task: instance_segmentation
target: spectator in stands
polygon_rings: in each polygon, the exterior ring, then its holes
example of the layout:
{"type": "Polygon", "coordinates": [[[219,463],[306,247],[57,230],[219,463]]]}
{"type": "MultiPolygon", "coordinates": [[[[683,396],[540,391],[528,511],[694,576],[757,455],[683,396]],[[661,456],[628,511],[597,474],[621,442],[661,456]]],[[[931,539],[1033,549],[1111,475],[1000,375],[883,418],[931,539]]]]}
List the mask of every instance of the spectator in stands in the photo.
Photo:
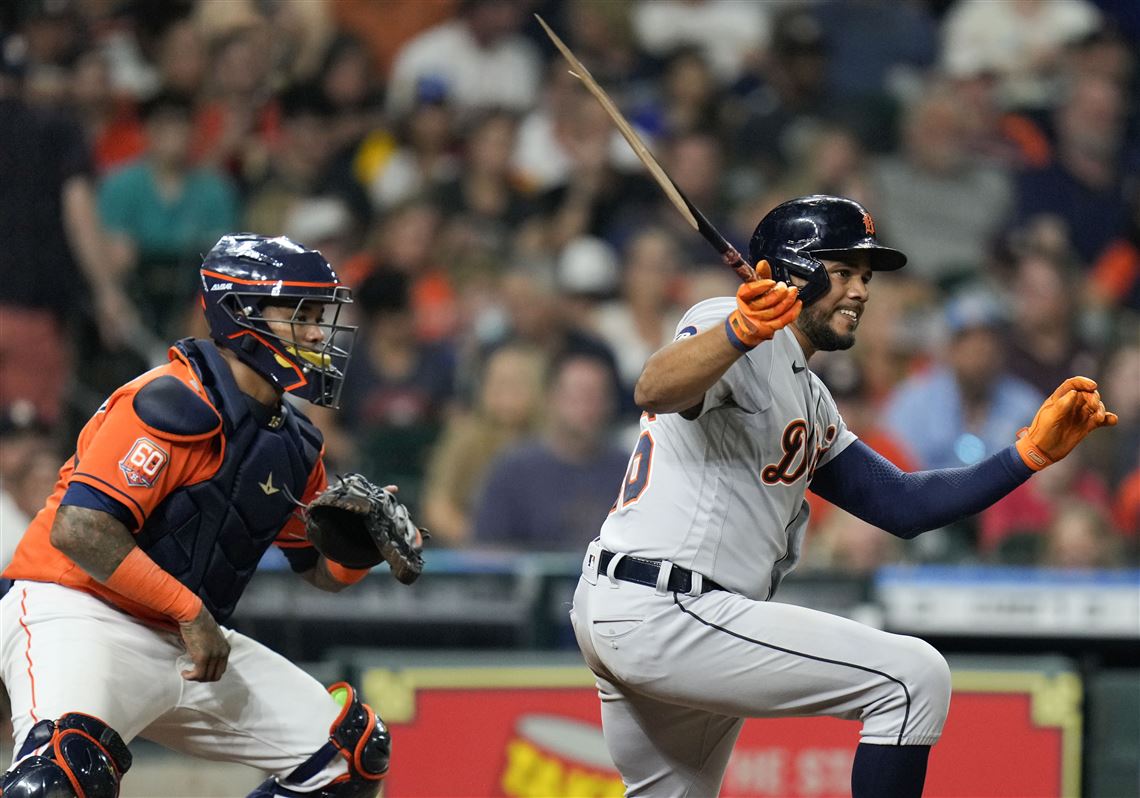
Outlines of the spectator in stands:
{"type": "Polygon", "coordinates": [[[623,395],[632,397],[633,388],[649,356],[674,337],[681,312],[676,301],[677,285],[682,265],[678,257],[678,245],[672,234],[660,228],[647,228],[633,237],[625,249],[621,273],[620,296],[599,308],[593,328],[616,354],[623,395]]]}
{"type": "MultiPolygon", "coordinates": [[[[848,428],[870,447],[904,471],[910,472],[920,470],[905,445],[879,424],[879,408],[872,398],[863,365],[853,354],[843,351],[817,353],[813,360],[812,370],[824,383],[835,400],[838,409],[848,428]]],[[[838,537],[837,545],[859,545],[863,538],[862,531],[856,523],[857,519],[840,521],[832,532],[838,537]]],[[[816,493],[808,492],[807,497],[813,521],[823,523],[839,510],[816,493]]],[[[872,552],[884,553],[889,549],[876,542],[871,545],[872,552]]],[[[879,286],[875,286],[877,300],[879,286]]]]}
{"type": "MultiPolygon", "coordinates": [[[[4,409],[0,416],[0,564],[6,565],[32,517],[42,506],[50,492],[62,458],[55,452],[48,425],[35,416],[35,409],[30,402],[20,401],[4,409]],[[51,484],[38,505],[34,504],[34,491],[25,490],[24,476],[39,469],[29,467],[39,454],[47,454],[53,460],[51,484]]],[[[42,472],[32,478],[38,484],[42,484],[42,472]]]]}
{"type": "Polygon", "coordinates": [[[546,402],[548,416],[543,437],[502,454],[491,466],[474,515],[473,542],[537,550],[580,551],[596,534],[597,527],[616,497],[627,462],[627,453],[611,445],[608,433],[616,403],[607,362],[579,354],[569,354],[552,363],[546,402]]]}
{"type": "Polygon", "coordinates": [[[1022,173],[1018,178],[1015,222],[1020,225],[1040,216],[1056,217],[1064,223],[1071,245],[1086,264],[1094,263],[1110,244],[1127,230],[1129,216],[1127,191],[1136,172],[1136,164],[1124,157],[1125,103],[1122,89],[1114,82],[1095,75],[1083,75],[1074,79],[1053,116],[1056,136],[1054,161],[1047,166],[1022,173]]]}
{"type": "Polygon", "coordinates": [[[952,65],[955,71],[945,73],[946,84],[960,106],[963,128],[962,138],[969,158],[984,165],[989,165],[1012,171],[1027,167],[1038,168],[1048,165],[1053,156],[1051,140],[1034,114],[1006,108],[1001,101],[999,76],[991,69],[975,64],[952,65]]]}
{"type": "Polygon", "coordinates": [[[448,421],[431,458],[424,480],[423,522],[432,532],[433,541],[453,546],[465,545],[470,541],[472,516],[476,499],[490,465],[501,452],[522,440],[537,434],[541,420],[545,359],[538,351],[524,345],[504,345],[491,354],[478,384],[476,406],[470,413],[453,415],[448,421]]]}
{"type": "Polygon", "coordinates": [[[662,95],[654,126],[661,134],[672,136],[701,130],[716,129],[719,122],[719,103],[721,96],[717,82],[709,64],[700,50],[691,46],[678,49],[671,54],[664,66],[664,73],[661,79],[662,95]]]}
{"type": "Polygon", "coordinates": [[[893,103],[891,99],[907,89],[933,61],[937,50],[937,27],[927,4],[889,0],[826,0],[813,6],[812,10],[830,47],[831,56],[828,63],[827,83],[830,93],[879,106],[886,113],[893,103]]]}
{"type": "Polygon", "coordinates": [[[1104,479],[1088,466],[1088,453],[1083,450],[1074,452],[1075,457],[1070,457],[1041,473],[1040,478],[1028,481],[980,514],[978,530],[978,547],[981,554],[1003,562],[1029,564],[1041,547],[1041,538],[1044,532],[1055,520],[1066,504],[1078,501],[1095,508],[1104,517],[1109,516],[1110,498],[1108,487],[1104,479]]]}
{"type": "Polygon", "coordinates": [[[388,88],[388,109],[393,118],[399,118],[410,109],[421,81],[426,78],[439,82],[460,112],[493,107],[522,111],[528,108],[536,99],[542,68],[538,55],[533,46],[517,32],[524,20],[522,3],[518,0],[462,0],[457,17],[423,32],[407,43],[396,56],[388,88]]]}
{"type": "Polygon", "coordinates": [[[736,80],[749,64],[757,62],[766,48],[769,32],[768,11],[763,3],[742,3],[731,0],[638,0],[633,11],[633,25],[639,44],[646,52],[658,57],[665,57],[681,45],[698,47],[707,61],[713,68],[719,82],[727,85],[736,80]]]}
{"type": "Polygon", "coordinates": [[[452,337],[457,330],[458,318],[457,299],[451,271],[453,260],[440,240],[445,233],[441,226],[441,216],[435,205],[425,200],[411,200],[393,208],[379,220],[368,245],[363,251],[349,259],[338,272],[353,288],[359,288],[371,274],[393,272],[405,275],[408,281],[416,335],[421,341],[434,342],[452,337]]]}
{"type": "Polygon", "coordinates": [[[1100,442],[1095,449],[1089,451],[1090,461],[1096,464],[1114,489],[1121,485],[1127,476],[1140,467],[1140,345],[1137,341],[1135,322],[1129,327],[1126,321],[1123,327],[1127,336],[1120,347],[1110,353],[1100,371],[1099,388],[1106,401],[1110,401],[1120,408],[1118,424],[1109,440],[1100,442]]]}
{"type": "Polygon", "coordinates": [[[155,62],[158,73],[158,82],[165,90],[196,97],[202,90],[207,71],[207,58],[206,45],[192,17],[187,15],[170,22],[157,36],[155,62]]]}
{"type": "Polygon", "coordinates": [[[656,65],[655,60],[647,57],[640,49],[635,38],[631,16],[632,0],[578,0],[564,7],[566,33],[563,37],[583,63],[588,64],[591,73],[606,89],[620,107],[628,107],[630,101],[634,101],[645,91],[651,91],[656,65]]]}
{"type": "Polygon", "coordinates": [[[178,336],[186,312],[198,288],[196,269],[203,253],[224,234],[234,229],[238,216],[238,195],[227,178],[210,168],[191,165],[192,106],[190,98],[170,93],[160,93],[140,106],[146,141],[145,157],[105,177],[99,189],[99,211],[110,237],[117,268],[130,273],[129,285],[147,327],[158,339],[178,336]]]}
{"type": "Polygon", "coordinates": [[[1110,312],[1118,308],[1124,308],[1140,313],[1140,194],[1134,194],[1130,202],[1129,216],[1126,231],[1107,245],[1092,265],[1088,297],[1096,307],[1110,312]]]}
{"type": "Polygon", "coordinates": [[[617,253],[603,240],[583,235],[568,242],[558,255],[555,270],[555,279],[564,314],[575,320],[580,329],[597,335],[597,313],[604,302],[614,299],[618,290],[620,266],[617,253]]]}
{"type": "MultiPolygon", "coordinates": [[[[260,169],[279,133],[279,111],[270,91],[270,54],[263,45],[262,23],[251,19],[248,23],[224,32],[210,46],[208,57],[209,68],[203,100],[195,119],[195,153],[202,165],[218,169],[238,180],[244,180],[247,171],[260,169]]],[[[207,4],[217,7],[228,4],[207,4]]]]}
{"type": "Polygon", "coordinates": [[[1009,372],[1033,385],[1040,393],[1047,395],[1068,376],[1075,374],[1091,374],[1096,372],[1096,355],[1081,341],[1079,328],[1080,292],[1074,289],[1080,284],[1080,278],[1069,265],[1047,253],[1030,250],[1016,254],[1010,297],[1012,309],[1012,326],[1009,337],[1009,372]]]}
{"type": "Polygon", "coordinates": [[[1041,551],[1040,564],[1058,568],[1075,569],[1103,568],[1120,565],[1123,561],[1122,541],[1113,534],[1102,511],[1095,506],[1074,500],[1062,509],[1045,531],[1045,537],[1041,551]]]}
{"type": "Polygon", "coordinates": [[[333,129],[330,134],[333,141],[333,149],[338,153],[355,148],[368,132],[382,125],[383,92],[375,80],[371,54],[366,45],[353,35],[340,34],[328,47],[319,70],[318,79],[321,90],[333,109],[333,129]]]}
{"type": "Polygon", "coordinates": [[[406,275],[383,270],[368,277],[355,296],[363,313],[359,350],[344,383],[339,417],[352,445],[350,449],[327,440],[330,455],[337,463],[357,462],[365,473],[390,473],[400,479],[401,501],[413,508],[418,504],[423,473],[430,449],[442,425],[453,393],[455,358],[451,347],[445,343],[425,344],[417,340],[411,306],[410,281],[406,275]]]}
{"type": "Polygon", "coordinates": [[[61,419],[65,389],[70,375],[68,327],[78,332],[84,319],[92,319],[97,328],[89,337],[107,347],[122,347],[127,340],[132,311],[123,290],[122,275],[108,257],[96,208],[92,160],[81,129],[60,113],[29,107],[20,96],[24,63],[22,43],[16,36],[0,36],[0,183],[0,236],[5,254],[0,259],[0,328],[11,332],[0,337],[0,413],[21,400],[32,404],[36,414],[51,424],[61,419]]]}
{"type": "Polygon", "coordinates": [[[20,464],[19,470],[10,478],[0,482],[0,507],[5,515],[0,515],[0,523],[4,524],[0,542],[0,565],[6,566],[15,548],[31,520],[42,508],[53,491],[63,459],[51,446],[31,450],[20,464]]]}
{"type": "Polygon", "coordinates": [[[740,98],[729,118],[734,122],[733,158],[737,163],[759,169],[761,178],[768,180],[776,178],[792,157],[791,147],[799,135],[827,121],[834,121],[841,116],[837,100],[828,94],[826,81],[830,49],[816,18],[806,9],[791,7],[780,12],[775,18],[770,58],[754,80],[758,84],[740,98]]]}
{"type": "Polygon", "coordinates": [[[906,544],[899,538],[884,534],[881,530],[841,509],[832,507],[832,511],[808,532],[812,540],[807,548],[810,566],[870,578],[878,568],[897,561],[901,558],[906,544]]]}
{"type": "MultiPolygon", "coordinates": [[[[659,157],[665,170],[675,184],[730,241],[747,240],[748,233],[734,228],[724,187],[724,147],[716,134],[709,130],[695,130],[675,135],[666,142],[659,157]]],[[[674,233],[682,249],[681,255],[686,265],[720,260],[701,235],[693,235],[692,229],[663,192],[657,191],[645,207],[630,206],[621,209],[609,227],[607,238],[617,247],[623,247],[630,238],[646,226],[661,227],[674,233]]]]}
{"type": "Polygon", "coordinates": [[[503,111],[489,111],[476,116],[466,129],[463,165],[453,178],[439,185],[435,192],[436,202],[442,214],[448,218],[449,239],[454,246],[459,236],[466,246],[480,249],[501,260],[511,254],[514,234],[533,212],[533,208],[514,183],[510,162],[515,145],[517,123],[514,115],[503,111]]]}
{"type": "MultiPolygon", "coordinates": [[[[486,312],[490,318],[475,321],[474,330],[485,332],[485,338],[473,337],[467,344],[465,371],[469,375],[478,374],[491,351],[505,343],[524,343],[535,347],[552,361],[571,354],[589,355],[608,364],[616,398],[619,383],[615,356],[609,346],[569,312],[558,291],[555,275],[540,262],[528,263],[518,265],[503,276],[497,286],[500,318],[494,319],[491,309],[486,312]]],[[[469,388],[462,393],[470,396],[469,388]]]]}
{"type": "Polygon", "coordinates": [[[363,162],[361,156],[370,164],[365,175],[371,200],[375,208],[383,210],[422,194],[429,194],[439,186],[455,178],[460,165],[455,152],[455,118],[453,100],[444,84],[435,77],[424,77],[417,85],[413,104],[407,113],[398,123],[398,134],[395,140],[388,139],[385,147],[374,135],[369,137],[358,161],[363,162]]]}
{"type": "MultiPolygon", "coordinates": [[[[796,144],[787,150],[790,160],[784,174],[768,193],[767,208],[774,207],[788,197],[824,194],[847,197],[863,202],[869,202],[873,190],[866,155],[857,137],[851,129],[838,124],[827,123],[798,136],[796,144]]],[[[745,219],[738,226],[747,227],[745,219]]]]}
{"type": "Polygon", "coordinates": [[[930,369],[903,382],[885,404],[883,426],[906,445],[922,469],[936,469],[974,463],[1010,444],[1020,427],[1029,424],[1044,398],[1035,388],[1013,376],[1003,366],[1004,311],[989,291],[976,290],[956,295],[946,306],[946,325],[950,340],[945,358],[930,369]]]}
{"type": "Polygon", "coordinates": [[[80,54],[71,68],[69,104],[83,127],[92,152],[97,172],[103,174],[140,156],[144,151],[146,143],[142,128],[132,103],[126,98],[116,97],[113,91],[109,66],[105,54],[93,48],[80,54]]]}
{"type": "Polygon", "coordinates": [[[879,211],[876,218],[886,240],[900,249],[916,253],[910,265],[916,276],[947,286],[976,276],[986,260],[988,247],[1010,213],[1013,199],[1011,180],[1004,172],[971,159],[967,151],[966,122],[962,105],[947,86],[933,85],[908,109],[902,124],[902,152],[884,157],[875,165],[873,177],[879,211]]]}
{"type": "Polygon", "coordinates": [[[1121,483],[1113,502],[1113,518],[1117,528],[1132,538],[1132,547],[1135,553],[1140,555],[1140,465],[1131,474],[1127,475],[1121,483]]]}
{"type": "Polygon", "coordinates": [[[350,173],[333,168],[332,160],[334,143],[329,126],[332,122],[334,109],[319,88],[313,85],[304,84],[291,87],[280,97],[281,133],[279,144],[265,170],[253,180],[245,207],[244,224],[247,230],[266,235],[277,235],[283,232],[286,220],[293,206],[305,198],[316,196],[338,197],[347,205],[359,225],[364,226],[372,213],[367,195],[350,173]]]}
{"type": "Polygon", "coordinates": [[[552,61],[548,67],[539,102],[521,117],[511,164],[524,192],[540,195],[563,185],[577,185],[584,174],[592,179],[603,167],[616,166],[620,169],[640,170],[640,161],[596,101],[561,63],[552,61]]]}
{"type": "Polygon", "coordinates": [[[951,73],[991,71],[1000,76],[1004,102],[1007,106],[1040,108],[1048,105],[1054,95],[1066,45],[1087,35],[1098,26],[1100,17],[1095,5],[1087,0],[1024,0],[1016,2],[990,2],[986,0],[957,0],[943,19],[943,39],[941,60],[946,70],[951,73]]]}

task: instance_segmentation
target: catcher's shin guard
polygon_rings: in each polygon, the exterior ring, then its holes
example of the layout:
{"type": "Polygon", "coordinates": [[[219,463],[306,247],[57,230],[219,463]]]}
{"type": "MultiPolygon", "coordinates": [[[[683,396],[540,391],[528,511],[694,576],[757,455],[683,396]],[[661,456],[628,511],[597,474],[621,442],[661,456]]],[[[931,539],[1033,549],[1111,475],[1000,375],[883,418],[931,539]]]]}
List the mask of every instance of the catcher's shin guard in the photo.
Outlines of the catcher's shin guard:
{"type": "Polygon", "coordinates": [[[55,721],[46,718],[34,725],[21,747],[19,756],[26,757],[0,779],[0,794],[5,798],[117,798],[122,775],[130,768],[132,760],[130,752],[118,733],[97,718],[79,713],[66,713],[55,721]],[[42,748],[42,754],[27,756],[32,752],[42,748]]]}
{"type": "Polygon", "coordinates": [[[247,798],[275,798],[281,796],[300,798],[373,798],[378,794],[381,781],[388,772],[390,753],[390,736],[383,722],[371,707],[360,700],[354,689],[347,682],[339,682],[328,689],[335,701],[342,705],[342,710],[330,728],[329,742],[308,760],[295,769],[283,782],[273,777],[259,785],[247,798]],[[343,756],[348,766],[348,772],[324,787],[315,791],[300,792],[296,788],[310,780],[328,765],[337,754],[343,756]]]}

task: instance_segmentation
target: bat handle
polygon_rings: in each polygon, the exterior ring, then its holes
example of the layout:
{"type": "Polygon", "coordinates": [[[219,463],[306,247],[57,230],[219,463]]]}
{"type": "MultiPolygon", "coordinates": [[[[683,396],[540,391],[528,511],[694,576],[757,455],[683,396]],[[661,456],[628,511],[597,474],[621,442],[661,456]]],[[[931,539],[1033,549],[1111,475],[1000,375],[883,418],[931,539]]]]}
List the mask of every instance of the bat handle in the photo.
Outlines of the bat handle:
{"type": "Polygon", "coordinates": [[[757,277],[753,267],[748,264],[736,249],[730,246],[727,251],[722,252],[722,258],[724,263],[735,271],[743,282],[748,282],[755,281],[757,277]]]}
{"type": "Polygon", "coordinates": [[[754,269],[708,220],[703,214],[685,195],[681,193],[683,199],[696,220],[698,232],[721,254],[724,263],[735,271],[743,282],[750,282],[757,279],[754,269]]]}

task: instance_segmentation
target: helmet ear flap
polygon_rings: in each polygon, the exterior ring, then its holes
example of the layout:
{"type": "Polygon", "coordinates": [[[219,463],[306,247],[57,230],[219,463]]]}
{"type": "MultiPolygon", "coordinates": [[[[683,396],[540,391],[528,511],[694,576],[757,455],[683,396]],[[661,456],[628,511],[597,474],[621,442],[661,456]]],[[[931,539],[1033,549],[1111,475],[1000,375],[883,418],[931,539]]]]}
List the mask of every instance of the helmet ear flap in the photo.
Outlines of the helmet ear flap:
{"type": "Polygon", "coordinates": [[[830,279],[824,264],[807,255],[801,254],[795,256],[800,262],[788,259],[769,257],[768,261],[772,272],[772,279],[785,282],[789,286],[793,285],[792,276],[799,277],[803,284],[799,286],[798,296],[805,307],[826,294],[830,287],[830,279]]]}

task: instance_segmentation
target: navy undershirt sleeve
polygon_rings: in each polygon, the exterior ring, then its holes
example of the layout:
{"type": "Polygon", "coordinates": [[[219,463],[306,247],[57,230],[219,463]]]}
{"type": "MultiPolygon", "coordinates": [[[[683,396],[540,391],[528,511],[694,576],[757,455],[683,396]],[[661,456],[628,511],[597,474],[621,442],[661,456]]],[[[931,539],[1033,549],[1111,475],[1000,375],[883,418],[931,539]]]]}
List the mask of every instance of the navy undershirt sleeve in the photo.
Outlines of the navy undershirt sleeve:
{"type": "Polygon", "coordinates": [[[60,503],[66,505],[82,507],[101,511],[113,516],[132,531],[136,528],[136,521],[134,515],[125,505],[113,498],[84,483],[73,482],[68,487],[60,503]]]}
{"type": "Polygon", "coordinates": [[[282,548],[281,551],[289,562],[291,570],[296,573],[303,573],[315,567],[320,559],[320,554],[315,548],[306,546],[307,547],[289,548],[282,548]]]}
{"type": "Polygon", "coordinates": [[[910,538],[980,512],[1025,482],[1033,474],[1012,445],[972,466],[909,473],[903,471],[862,442],[857,440],[815,472],[810,489],[827,500],[869,523],[899,537],[910,538]]]}

